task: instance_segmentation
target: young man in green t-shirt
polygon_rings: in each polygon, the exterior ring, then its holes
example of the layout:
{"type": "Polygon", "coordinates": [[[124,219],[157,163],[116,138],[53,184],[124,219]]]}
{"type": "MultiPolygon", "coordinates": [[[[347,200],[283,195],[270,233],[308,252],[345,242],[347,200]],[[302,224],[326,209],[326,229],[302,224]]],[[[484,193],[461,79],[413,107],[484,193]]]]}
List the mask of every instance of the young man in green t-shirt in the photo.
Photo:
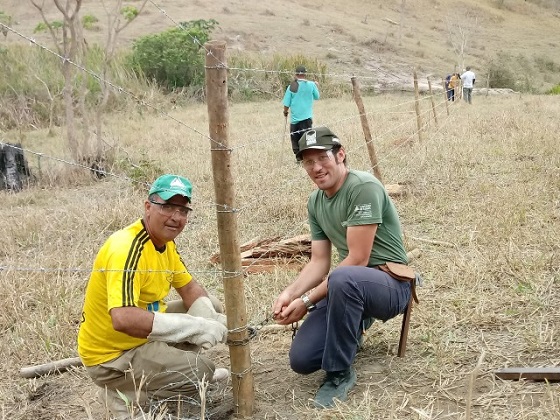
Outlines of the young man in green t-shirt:
{"type": "Polygon", "coordinates": [[[291,367],[296,373],[307,374],[322,369],[327,373],[325,381],[315,396],[315,405],[321,408],[334,406],[334,398],[344,401],[356,381],[356,372],[351,366],[356,355],[363,320],[373,318],[385,321],[405,311],[411,295],[411,283],[398,281],[376,267],[389,262],[408,264],[398,214],[394,205],[382,184],[372,175],[366,172],[351,170],[346,166],[346,153],[337,136],[327,128],[321,127],[306,132],[299,141],[299,156],[308,175],[318,188],[308,199],[308,216],[311,229],[311,258],[293,283],[278,296],[272,309],[277,323],[286,325],[300,320],[308,313],[305,321],[294,338],[290,352],[291,367]],[[330,274],[332,245],[337,249],[340,261],[330,274]]]}

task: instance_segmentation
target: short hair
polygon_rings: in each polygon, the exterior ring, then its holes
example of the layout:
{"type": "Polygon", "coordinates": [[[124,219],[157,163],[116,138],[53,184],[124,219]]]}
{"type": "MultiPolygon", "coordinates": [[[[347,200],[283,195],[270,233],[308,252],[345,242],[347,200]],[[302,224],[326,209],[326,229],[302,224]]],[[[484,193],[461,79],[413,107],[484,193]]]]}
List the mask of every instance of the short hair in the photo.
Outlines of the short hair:
{"type": "MultiPolygon", "coordinates": [[[[336,160],[336,156],[339,150],[340,151],[342,147],[341,143],[337,145],[334,145],[330,150],[335,158],[336,160]]],[[[347,156],[345,153],[345,157],[343,161],[344,165],[347,166],[347,156]]]]}

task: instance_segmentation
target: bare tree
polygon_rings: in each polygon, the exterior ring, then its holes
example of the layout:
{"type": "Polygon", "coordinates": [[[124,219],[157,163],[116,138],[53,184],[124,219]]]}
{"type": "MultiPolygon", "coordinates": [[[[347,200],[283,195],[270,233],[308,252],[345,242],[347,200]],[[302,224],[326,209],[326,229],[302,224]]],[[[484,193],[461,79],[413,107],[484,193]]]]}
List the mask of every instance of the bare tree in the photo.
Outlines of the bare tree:
{"type": "Polygon", "coordinates": [[[96,110],[96,141],[95,152],[98,159],[101,159],[104,153],[103,150],[102,121],[111,92],[110,87],[110,81],[109,68],[115,56],[117,39],[119,35],[141,12],[145,6],[148,0],[143,0],[138,8],[130,6],[123,8],[122,0],[115,0],[109,7],[104,0],[101,0],[107,16],[107,35],[105,45],[102,67],[99,81],[101,90],[96,110]]]}
{"type": "Polygon", "coordinates": [[[449,16],[446,18],[447,24],[449,41],[458,59],[458,64],[462,70],[465,68],[465,56],[468,50],[471,37],[476,31],[478,27],[478,18],[466,12],[459,20],[456,16],[449,16]]]}
{"type": "Polygon", "coordinates": [[[402,31],[404,26],[404,22],[406,14],[406,0],[402,0],[401,4],[400,13],[400,18],[398,34],[398,44],[400,47],[401,43],[402,35],[402,31]]]}
{"type": "Polygon", "coordinates": [[[70,152],[74,159],[79,160],[81,151],[76,132],[73,85],[75,78],[76,69],[72,63],[76,61],[78,57],[83,55],[84,50],[84,46],[79,15],[82,4],[82,0],[53,0],[56,7],[63,15],[62,36],[62,40],[60,41],[53,26],[46,17],[45,12],[45,0],[42,0],[39,4],[38,0],[30,0],[33,5],[40,13],[43,21],[47,27],[59,55],[64,57],[61,66],[64,81],[63,94],[65,110],[67,141],[70,152]]]}

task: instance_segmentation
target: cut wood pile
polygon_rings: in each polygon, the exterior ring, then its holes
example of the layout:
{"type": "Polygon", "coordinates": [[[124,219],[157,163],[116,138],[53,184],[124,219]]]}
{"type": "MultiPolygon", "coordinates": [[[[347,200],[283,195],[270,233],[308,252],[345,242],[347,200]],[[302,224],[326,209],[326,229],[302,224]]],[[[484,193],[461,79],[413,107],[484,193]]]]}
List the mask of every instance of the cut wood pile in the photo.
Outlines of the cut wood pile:
{"type": "MultiPolygon", "coordinates": [[[[256,238],[245,243],[240,247],[242,264],[245,274],[251,274],[263,272],[272,272],[277,267],[295,269],[300,269],[309,260],[311,253],[311,239],[309,234],[305,234],[286,239],[281,239],[281,237],[275,237],[262,239],[256,238]]],[[[211,264],[220,264],[220,254],[216,253],[210,259],[211,264]]]]}
{"type": "MultiPolygon", "coordinates": [[[[311,255],[311,238],[309,233],[282,240],[281,237],[275,237],[262,239],[256,238],[244,243],[240,248],[242,266],[246,275],[264,272],[271,272],[278,268],[299,270],[307,263],[311,255]]],[[[407,253],[409,261],[419,257],[421,252],[417,247],[407,253]]],[[[217,253],[210,257],[210,262],[215,265],[221,263],[220,258],[220,254],[217,253]]]]}

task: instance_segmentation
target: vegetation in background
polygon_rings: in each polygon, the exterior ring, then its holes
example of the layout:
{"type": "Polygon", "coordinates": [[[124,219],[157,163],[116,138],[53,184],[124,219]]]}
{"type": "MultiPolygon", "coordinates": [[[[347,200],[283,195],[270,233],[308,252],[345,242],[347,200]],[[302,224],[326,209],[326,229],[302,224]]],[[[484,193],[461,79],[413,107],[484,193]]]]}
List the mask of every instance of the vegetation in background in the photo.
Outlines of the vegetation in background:
{"type": "Polygon", "coordinates": [[[547,92],[549,94],[556,95],[560,95],[560,84],[558,84],[547,92]]]}
{"type": "Polygon", "coordinates": [[[537,77],[540,73],[545,79],[556,77],[560,74],[560,64],[556,63],[554,60],[544,56],[537,56],[530,58],[522,54],[516,55],[512,55],[505,52],[500,52],[492,59],[487,64],[486,76],[481,81],[485,79],[489,76],[489,84],[491,88],[509,88],[519,92],[536,93],[539,91],[543,92],[542,86],[537,86],[537,77]]]}
{"type": "Polygon", "coordinates": [[[132,49],[131,62],[133,69],[147,78],[154,81],[164,88],[170,90],[181,88],[202,89],[204,82],[204,56],[201,50],[203,45],[209,40],[211,31],[219,24],[214,19],[202,20],[181,22],[178,27],[170,29],[160,33],[142,37],[135,41],[132,49]]]}
{"type": "MultiPolygon", "coordinates": [[[[60,69],[60,59],[48,52],[31,45],[9,44],[0,53],[0,129],[6,130],[18,127],[24,130],[30,127],[57,126],[62,124],[64,116],[62,97],[64,82],[60,69]]],[[[110,77],[114,84],[134,93],[140,94],[151,89],[146,81],[138,77],[126,67],[126,60],[124,54],[118,54],[111,64],[109,71],[110,77]]],[[[86,87],[85,103],[94,104],[100,91],[99,83],[93,76],[81,72],[75,82],[73,89],[77,93],[79,83],[85,79],[86,87]]],[[[103,49],[97,45],[91,45],[83,59],[85,67],[96,74],[101,70],[103,58],[103,49]]],[[[126,95],[115,95],[109,104],[112,109],[118,108],[131,99],[126,95]]]]}
{"type": "Polygon", "coordinates": [[[271,56],[241,52],[237,52],[228,57],[228,66],[233,69],[229,72],[228,84],[230,97],[235,101],[245,101],[277,98],[282,97],[286,88],[294,78],[294,71],[297,66],[302,65],[306,67],[308,79],[318,82],[322,97],[332,97],[342,93],[348,89],[348,84],[337,84],[328,78],[327,65],[318,59],[299,54],[286,56],[278,54],[271,56]],[[258,69],[261,71],[251,71],[246,69],[258,69]]]}
{"type": "MultiPolygon", "coordinates": [[[[12,17],[4,12],[0,10],[0,23],[2,23],[9,26],[12,24],[12,17]]],[[[0,27],[0,31],[4,36],[4,38],[7,38],[8,31],[6,28],[2,27],[1,29],[0,27]]]]}
{"type": "Polygon", "coordinates": [[[82,25],[85,29],[92,30],[99,30],[99,26],[97,24],[99,21],[99,19],[93,15],[89,14],[88,14],[82,17],[82,25]]]}

